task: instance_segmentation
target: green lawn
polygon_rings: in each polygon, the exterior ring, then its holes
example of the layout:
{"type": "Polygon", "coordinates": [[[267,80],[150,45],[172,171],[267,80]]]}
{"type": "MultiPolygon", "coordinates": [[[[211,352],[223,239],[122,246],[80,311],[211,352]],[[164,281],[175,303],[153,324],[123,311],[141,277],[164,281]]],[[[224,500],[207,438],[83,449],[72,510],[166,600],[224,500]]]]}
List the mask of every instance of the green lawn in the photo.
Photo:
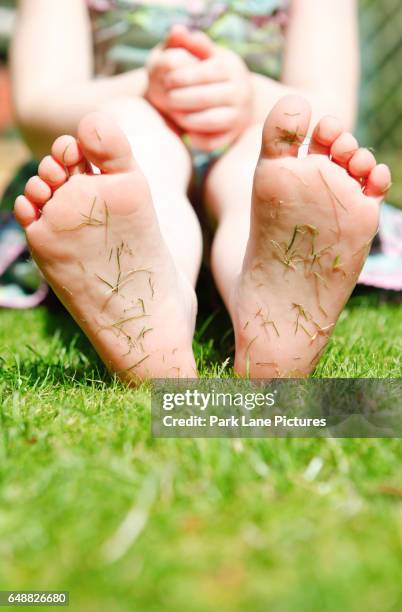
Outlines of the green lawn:
{"type": "MultiPolygon", "coordinates": [[[[146,385],[137,390],[127,389],[107,376],[88,345],[65,314],[40,309],[26,312],[0,312],[0,589],[70,589],[72,611],[204,612],[219,611],[398,611],[402,610],[402,463],[399,439],[335,440],[158,440],[150,438],[149,391],[146,385]]],[[[376,293],[353,297],[341,318],[326,353],[316,372],[316,376],[401,376],[402,306],[380,300],[376,293]]],[[[233,342],[224,314],[219,309],[215,317],[200,322],[195,348],[203,375],[230,374],[230,365],[223,362],[233,342]]]]}

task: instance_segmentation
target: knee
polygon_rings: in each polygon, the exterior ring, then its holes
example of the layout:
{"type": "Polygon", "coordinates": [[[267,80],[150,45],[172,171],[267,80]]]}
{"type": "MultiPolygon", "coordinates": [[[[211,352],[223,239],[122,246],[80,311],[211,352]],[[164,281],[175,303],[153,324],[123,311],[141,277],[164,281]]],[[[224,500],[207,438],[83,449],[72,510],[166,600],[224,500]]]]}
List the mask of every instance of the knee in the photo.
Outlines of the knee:
{"type": "Polygon", "coordinates": [[[191,160],[188,152],[184,144],[177,134],[172,131],[157,110],[143,98],[137,97],[124,97],[111,100],[101,105],[98,109],[111,115],[126,135],[132,147],[134,155],[149,178],[157,172],[158,176],[163,176],[163,184],[170,183],[174,185],[182,180],[181,188],[186,189],[191,175],[191,160]],[[157,164],[157,160],[163,160],[163,164],[157,164]],[[154,143],[158,144],[156,149],[154,143]]]}

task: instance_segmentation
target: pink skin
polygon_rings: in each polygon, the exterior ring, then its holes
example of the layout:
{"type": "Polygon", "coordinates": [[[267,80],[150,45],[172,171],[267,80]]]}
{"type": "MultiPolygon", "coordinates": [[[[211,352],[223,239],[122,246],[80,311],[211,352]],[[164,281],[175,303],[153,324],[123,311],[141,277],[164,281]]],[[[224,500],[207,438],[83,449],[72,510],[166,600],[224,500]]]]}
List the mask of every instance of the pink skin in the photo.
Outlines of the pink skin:
{"type": "Polygon", "coordinates": [[[250,74],[244,63],[234,52],[217,46],[202,32],[190,32],[182,26],[177,26],[172,29],[163,48],[158,48],[152,53],[148,66],[149,83],[147,95],[147,99],[177,126],[188,135],[193,147],[208,151],[230,144],[241,134],[249,123],[252,115],[252,100],[253,94],[250,74]]]}
{"type": "MultiPolygon", "coordinates": [[[[39,176],[28,184],[24,195],[16,199],[15,214],[26,231],[32,253],[43,273],[109,367],[126,380],[134,382],[151,376],[195,376],[195,368],[191,348],[195,311],[194,284],[199,263],[199,229],[188,208],[185,192],[189,179],[188,160],[181,145],[146,104],[128,102],[112,109],[127,133],[147,179],[139,170],[126,139],[110,117],[91,113],[80,124],[78,141],[67,135],[56,140],[50,157],[41,162],[39,176]],[[127,245],[121,258],[126,285],[116,294],[100,277],[116,287],[115,250],[109,262],[105,245],[104,201],[110,209],[108,246],[127,245]],[[162,158],[155,164],[155,147],[147,146],[149,133],[158,134],[162,158]],[[101,176],[91,174],[89,162],[101,169],[101,176]],[[148,270],[142,274],[126,275],[133,269],[148,270]],[[47,202],[42,200],[51,190],[54,194],[47,202]],[[143,338],[144,323],[149,330],[143,338]]],[[[372,168],[372,159],[358,149],[349,159],[351,140],[330,118],[324,118],[314,133],[311,149],[324,147],[304,160],[297,160],[298,143],[305,135],[310,118],[310,106],[301,98],[290,96],[282,99],[271,112],[264,126],[260,160],[261,132],[259,127],[250,128],[212,170],[207,181],[207,200],[219,223],[213,251],[213,274],[232,318],[236,337],[236,371],[258,377],[305,375],[312,370],[355,283],[377,225],[379,205],[390,182],[389,169],[381,164],[372,168]],[[308,258],[313,226],[318,229],[315,252],[328,248],[330,254],[321,257],[319,295],[317,299],[317,278],[307,274],[300,260],[284,266],[282,251],[273,245],[289,244],[295,226],[303,227],[295,242],[304,258],[308,258]],[[333,202],[329,189],[347,206],[347,212],[333,202]],[[294,333],[298,314],[300,326],[294,333]]]]}
{"type": "Polygon", "coordinates": [[[16,199],[15,216],[25,230],[31,253],[52,288],[86,334],[108,367],[126,381],[133,382],[153,376],[170,377],[197,376],[191,345],[196,309],[194,291],[184,274],[177,268],[161,234],[147,182],[134,159],[127,139],[110,117],[100,113],[93,113],[82,119],[78,131],[78,140],[66,135],[57,139],[52,148],[52,158],[47,157],[40,165],[40,175],[29,181],[24,195],[16,199]],[[91,163],[101,170],[101,174],[95,176],[89,169],[91,163]]]}
{"type": "Polygon", "coordinates": [[[215,167],[209,176],[207,198],[219,221],[218,229],[213,248],[213,272],[234,324],[236,339],[235,368],[239,374],[255,377],[304,376],[311,372],[323,351],[340,313],[356,282],[378,224],[379,205],[390,183],[390,173],[385,165],[372,166],[372,155],[358,148],[349,159],[351,136],[343,133],[338,121],[330,117],[323,118],[314,131],[308,156],[304,159],[297,159],[298,149],[306,134],[310,120],[310,108],[306,101],[296,96],[287,96],[276,105],[268,116],[263,131],[263,142],[254,177],[250,231],[243,203],[251,192],[251,184],[244,181],[256,157],[259,131],[252,128],[215,167]],[[331,157],[333,147],[339,160],[348,160],[347,171],[331,157]],[[319,254],[322,250],[322,258],[311,257],[311,253],[319,254]],[[301,229],[291,244],[296,227],[301,229]],[[243,247],[246,251],[245,257],[239,254],[243,247]],[[231,180],[227,177],[231,166],[231,180]]]}
{"type": "Polygon", "coordinates": [[[148,80],[148,87],[145,97],[152,105],[166,116],[169,117],[171,113],[169,106],[168,91],[165,85],[166,76],[169,72],[182,67],[193,67],[199,60],[187,50],[182,48],[167,48],[157,46],[150,54],[147,64],[148,80]]]}

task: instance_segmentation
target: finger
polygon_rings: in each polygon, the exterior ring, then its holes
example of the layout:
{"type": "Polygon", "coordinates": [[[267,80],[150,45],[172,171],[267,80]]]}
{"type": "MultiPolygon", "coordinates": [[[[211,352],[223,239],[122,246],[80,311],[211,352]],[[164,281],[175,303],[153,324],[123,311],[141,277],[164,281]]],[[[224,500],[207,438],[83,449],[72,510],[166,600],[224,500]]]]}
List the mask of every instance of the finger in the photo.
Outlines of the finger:
{"type": "Polygon", "coordinates": [[[179,25],[175,25],[171,30],[168,36],[165,44],[166,48],[173,48],[177,47],[185,49],[195,56],[200,59],[207,59],[214,53],[214,45],[207,35],[201,32],[190,32],[185,26],[179,25]]]}
{"type": "Polygon", "coordinates": [[[200,61],[185,49],[168,49],[162,53],[158,62],[157,61],[158,68],[162,71],[172,71],[185,68],[189,69],[200,61]]]}
{"type": "Polygon", "coordinates": [[[215,58],[198,63],[196,66],[186,66],[173,70],[165,76],[164,81],[165,87],[168,89],[173,89],[217,82],[223,82],[229,80],[227,75],[221,64],[215,58]]]}
{"type": "Polygon", "coordinates": [[[192,112],[206,109],[231,105],[232,101],[236,94],[236,88],[232,82],[226,82],[224,83],[218,83],[170,90],[167,96],[169,106],[173,111],[192,112]]]}
{"type": "Polygon", "coordinates": [[[172,26],[166,38],[164,46],[166,48],[183,47],[183,43],[187,38],[189,31],[187,27],[181,24],[177,24],[172,26]]]}
{"type": "Polygon", "coordinates": [[[232,128],[233,124],[237,117],[238,111],[233,107],[226,106],[224,107],[214,108],[198,112],[188,114],[180,113],[172,113],[172,116],[178,125],[189,132],[199,132],[203,133],[220,132],[226,131],[232,128]]]}
{"type": "Polygon", "coordinates": [[[190,52],[191,49],[191,52],[202,60],[208,59],[213,55],[215,51],[215,47],[212,41],[205,33],[200,31],[196,31],[191,33],[190,47],[191,48],[187,47],[190,52]]]}

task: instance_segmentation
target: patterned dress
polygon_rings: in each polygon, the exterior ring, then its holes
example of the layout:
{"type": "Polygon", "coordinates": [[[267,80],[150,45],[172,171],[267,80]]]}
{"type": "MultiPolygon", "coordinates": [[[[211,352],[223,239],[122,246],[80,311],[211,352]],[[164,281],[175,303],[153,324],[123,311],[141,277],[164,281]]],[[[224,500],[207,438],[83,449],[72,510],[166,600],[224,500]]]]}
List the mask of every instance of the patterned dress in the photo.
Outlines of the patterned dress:
{"type": "Polygon", "coordinates": [[[97,72],[103,74],[114,74],[143,66],[150,50],[164,39],[172,26],[176,24],[183,24],[190,28],[204,31],[217,43],[233,50],[244,59],[250,70],[275,78],[279,78],[284,38],[284,31],[287,21],[288,0],[210,0],[205,2],[193,1],[187,2],[185,7],[141,3],[130,0],[89,0],[93,26],[97,72]]]}

